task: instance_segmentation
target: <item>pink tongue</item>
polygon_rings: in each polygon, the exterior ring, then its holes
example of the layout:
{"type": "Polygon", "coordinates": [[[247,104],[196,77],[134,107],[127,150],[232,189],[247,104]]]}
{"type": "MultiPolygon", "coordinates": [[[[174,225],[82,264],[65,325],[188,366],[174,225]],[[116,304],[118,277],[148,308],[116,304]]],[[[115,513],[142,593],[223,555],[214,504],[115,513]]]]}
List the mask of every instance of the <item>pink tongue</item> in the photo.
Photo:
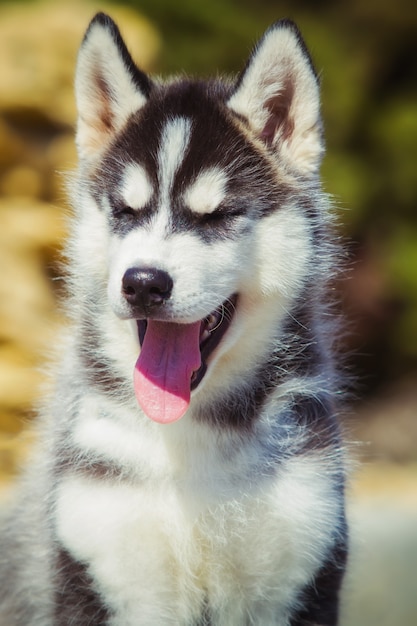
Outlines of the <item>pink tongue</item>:
{"type": "Polygon", "coordinates": [[[138,402],[147,416],[157,422],[164,423],[169,423],[180,419],[188,408],[190,401],[190,394],[191,378],[194,371],[198,370],[201,364],[201,356],[199,347],[201,322],[190,324],[170,323],[148,320],[147,328],[140,354],[134,369],[134,389],[138,402]]]}

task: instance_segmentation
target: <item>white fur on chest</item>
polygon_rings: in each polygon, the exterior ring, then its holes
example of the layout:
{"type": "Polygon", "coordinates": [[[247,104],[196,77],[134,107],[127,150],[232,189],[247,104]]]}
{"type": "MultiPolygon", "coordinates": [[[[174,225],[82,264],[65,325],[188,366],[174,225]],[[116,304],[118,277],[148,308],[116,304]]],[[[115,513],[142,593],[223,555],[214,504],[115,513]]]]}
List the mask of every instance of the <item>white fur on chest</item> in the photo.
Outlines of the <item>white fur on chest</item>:
{"type": "Polygon", "coordinates": [[[337,502],[321,461],[316,458],[298,458],[287,462],[274,477],[264,477],[246,485],[219,489],[219,499],[213,498],[213,484],[205,503],[204,488],[197,494],[195,481],[166,479],[157,484],[151,481],[136,485],[108,482],[77,476],[66,478],[59,486],[56,513],[59,538],[76,559],[88,564],[95,581],[115,614],[113,626],[132,626],[189,625],[200,616],[205,600],[209,604],[215,626],[240,626],[253,623],[258,626],[287,625],[289,611],[300,588],[308,582],[331,546],[330,532],[335,528],[339,511],[337,502]]]}

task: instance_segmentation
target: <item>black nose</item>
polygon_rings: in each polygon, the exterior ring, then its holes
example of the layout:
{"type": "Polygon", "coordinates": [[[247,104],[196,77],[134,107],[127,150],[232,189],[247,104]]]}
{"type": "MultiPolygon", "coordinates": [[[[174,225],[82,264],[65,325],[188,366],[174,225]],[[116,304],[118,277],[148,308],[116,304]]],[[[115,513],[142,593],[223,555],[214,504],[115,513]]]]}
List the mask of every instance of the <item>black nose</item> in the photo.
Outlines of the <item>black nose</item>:
{"type": "Polygon", "coordinates": [[[145,311],[151,307],[161,306],[170,296],[173,286],[173,281],[167,272],[153,268],[129,268],[125,273],[122,280],[122,291],[128,303],[145,311]]]}

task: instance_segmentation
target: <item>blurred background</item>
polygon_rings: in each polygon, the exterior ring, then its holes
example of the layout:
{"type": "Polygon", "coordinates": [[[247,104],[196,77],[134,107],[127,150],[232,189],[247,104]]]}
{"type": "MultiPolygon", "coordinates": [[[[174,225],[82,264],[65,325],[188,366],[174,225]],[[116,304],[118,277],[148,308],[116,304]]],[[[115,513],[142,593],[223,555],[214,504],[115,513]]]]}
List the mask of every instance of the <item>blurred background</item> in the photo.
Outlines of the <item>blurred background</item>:
{"type": "Polygon", "coordinates": [[[356,462],[348,494],[353,556],[345,590],[342,626],[417,626],[417,36],[417,6],[414,0],[201,0],[147,0],[104,3],[74,0],[0,2],[0,485],[9,486],[31,445],[30,424],[45,381],[42,366],[64,320],[58,305],[65,290],[59,265],[69,209],[66,201],[65,174],[77,164],[72,136],[75,117],[72,82],[76,53],[87,24],[97,9],[109,12],[119,24],[135,59],[145,69],[163,75],[182,71],[202,76],[219,72],[236,73],[241,69],[253,44],[269,24],[282,16],[296,20],[307,42],[322,80],[323,108],[328,152],[323,165],[324,186],[333,197],[347,254],[347,266],[337,286],[348,332],[343,344],[354,383],[344,421],[356,462]]]}

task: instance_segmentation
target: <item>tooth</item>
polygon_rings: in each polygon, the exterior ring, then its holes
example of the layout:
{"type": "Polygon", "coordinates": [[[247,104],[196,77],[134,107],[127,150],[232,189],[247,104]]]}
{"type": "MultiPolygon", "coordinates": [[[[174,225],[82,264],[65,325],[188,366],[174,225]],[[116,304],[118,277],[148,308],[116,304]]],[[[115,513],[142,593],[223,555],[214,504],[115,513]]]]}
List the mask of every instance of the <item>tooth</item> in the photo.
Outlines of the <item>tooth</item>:
{"type": "Polygon", "coordinates": [[[200,338],[200,343],[204,342],[209,336],[210,338],[210,331],[206,329],[207,330],[204,330],[200,338]]]}
{"type": "Polygon", "coordinates": [[[216,317],[212,312],[206,319],[207,319],[207,326],[209,329],[215,326],[217,322],[216,317]]]}
{"type": "Polygon", "coordinates": [[[208,326],[210,330],[212,330],[218,327],[222,320],[222,315],[220,311],[216,310],[209,317],[209,321],[208,326]]]}

